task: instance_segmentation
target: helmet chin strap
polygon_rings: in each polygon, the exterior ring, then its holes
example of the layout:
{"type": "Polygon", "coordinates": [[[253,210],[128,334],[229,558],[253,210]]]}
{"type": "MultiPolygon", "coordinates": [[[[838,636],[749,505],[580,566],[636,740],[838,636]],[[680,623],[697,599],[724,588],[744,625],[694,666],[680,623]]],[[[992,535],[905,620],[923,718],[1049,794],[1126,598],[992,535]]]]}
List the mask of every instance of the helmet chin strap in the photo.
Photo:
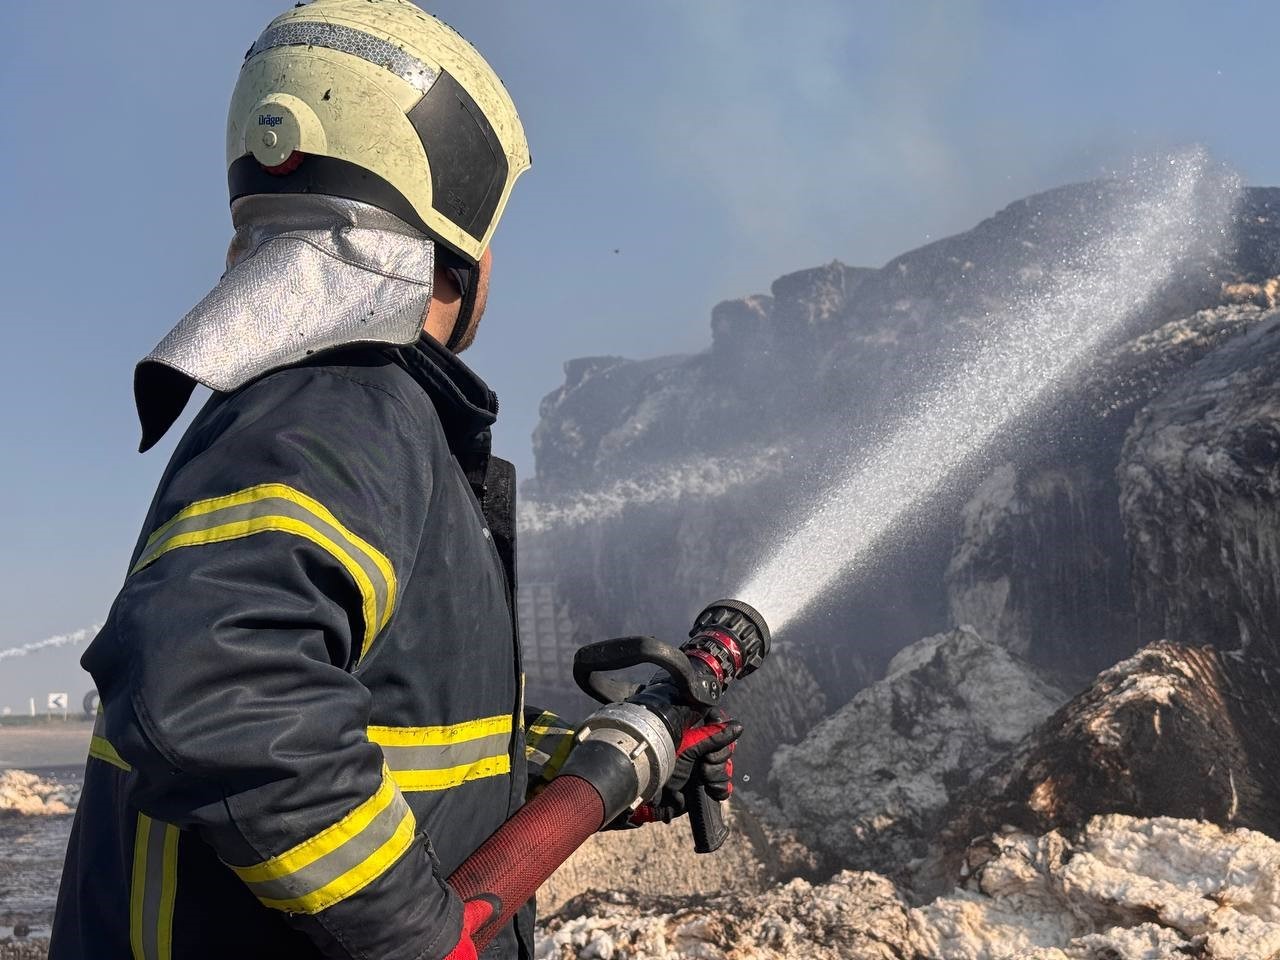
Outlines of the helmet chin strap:
{"type": "Polygon", "coordinates": [[[470,326],[475,303],[476,289],[478,285],[474,282],[474,267],[449,266],[448,270],[462,294],[459,310],[453,329],[445,346],[454,353],[463,340],[470,326]]]}

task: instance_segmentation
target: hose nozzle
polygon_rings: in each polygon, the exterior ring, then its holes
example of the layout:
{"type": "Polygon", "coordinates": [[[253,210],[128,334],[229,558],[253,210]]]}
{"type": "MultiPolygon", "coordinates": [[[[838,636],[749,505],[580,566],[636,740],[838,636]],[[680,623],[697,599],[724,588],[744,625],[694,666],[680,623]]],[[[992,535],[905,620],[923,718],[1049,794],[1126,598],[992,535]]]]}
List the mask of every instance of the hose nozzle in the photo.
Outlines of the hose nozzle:
{"type": "Polygon", "coordinates": [[[682,646],[682,651],[691,658],[705,664],[716,678],[721,693],[733,682],[754,672],[760,666],[770,649],[771,639],[768,627],[760,613],[742,601],[727,599],[711,603],[696,617],[687,641],[682,646]]]}
{"type": "MultiPolygon", "coordinates": [[[[714,601],[698,614],[686,640],[679,649],[650,637],[633,636],[598,642],[581,648],[575,657],[574,677],[583,690],[607,706],[590,717],[579,731],[580,740],[560,774],[580,776],[598,787],[608,819],[643,801],[652,800],[666,783],[685,733],[706,721],[729,685],[757,670],[770,650],[770,631],[758,610],[738,600],[714,601]],[[610,675],[645,663],[660,668],[652,680],[642,686],[610,675]]],[[[718,848],[727,832],[720,808],[699,785],[689,800],[696,851],[707,852],[718,848]]]]}

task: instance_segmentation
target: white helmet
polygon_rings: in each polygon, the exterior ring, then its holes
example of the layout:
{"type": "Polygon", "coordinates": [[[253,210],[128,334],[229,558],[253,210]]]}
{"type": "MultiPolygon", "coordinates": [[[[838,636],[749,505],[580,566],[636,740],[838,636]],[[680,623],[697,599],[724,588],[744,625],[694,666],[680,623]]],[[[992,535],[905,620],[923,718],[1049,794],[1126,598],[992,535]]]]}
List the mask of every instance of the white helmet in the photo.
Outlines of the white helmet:
{"type": "Polygon", "coordinates": [[[516,180],[531,164],[524,128],[501,81],[475,48],[447,25],[405,0],[316,0],[296,7],[272,21],[247,53],[231,102],[227,132],[227,163],[231,199],[266,193],[318,193],[371,203],[426,233],[469,266],[476,265],[488,244],[516,180]]]}

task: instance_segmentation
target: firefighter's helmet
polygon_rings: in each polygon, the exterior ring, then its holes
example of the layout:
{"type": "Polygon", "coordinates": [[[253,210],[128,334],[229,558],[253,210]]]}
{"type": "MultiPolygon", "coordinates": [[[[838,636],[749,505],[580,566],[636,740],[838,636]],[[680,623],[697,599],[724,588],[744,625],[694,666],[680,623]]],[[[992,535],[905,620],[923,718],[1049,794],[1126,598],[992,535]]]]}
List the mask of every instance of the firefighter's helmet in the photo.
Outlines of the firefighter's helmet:
{"type": "Polygon", "coordinates": [[[531,165],[523,127],[504,85],[475,48],[447,25],[405,0],[315,0],[295,7],[272,21],[248,51],[232,98],[227,129],[228,178],[232,199],[262,193],[321,193],[377,205],[427,234],[470,266],[479,262],[506,204],[514,181],[531,165]]]}

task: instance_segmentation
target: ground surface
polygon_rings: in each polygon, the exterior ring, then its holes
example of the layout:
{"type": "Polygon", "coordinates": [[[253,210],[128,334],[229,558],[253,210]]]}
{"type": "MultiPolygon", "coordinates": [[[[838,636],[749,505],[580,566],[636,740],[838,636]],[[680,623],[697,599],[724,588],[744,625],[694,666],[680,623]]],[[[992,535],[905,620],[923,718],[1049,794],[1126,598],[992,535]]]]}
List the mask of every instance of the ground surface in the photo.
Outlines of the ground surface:
{"type": "Polygon", "coordinates": [[[46,960],[48,949],[48,941],[42,938],[32,940],[0,940],[0,960],[46,960]]]}
{"type": "Polygon", "coordinates": [[[0,726],[0,769],[18,768],[25,769],[83,764],[87,754],[93,723],[76,719],[67,720],[55,719],[46,723],[38,720],[34,723],[21,725],[5,724],[0,726]]]}
{"type": "MultiPolygon", "coordinates": [[[[0,817],[0,960],[43,960],[47,954],[47,934],[71,820],[69,816],[0,817]],[[27,924],[35,935],[31,938],[10,939],[15,925],[27,924]]],[[[88,750],[93,723],[77,719],[17,723],[12,721],[0,725],[0,769],[24,769],[64,785],[78,784],[88,750]]]]}

